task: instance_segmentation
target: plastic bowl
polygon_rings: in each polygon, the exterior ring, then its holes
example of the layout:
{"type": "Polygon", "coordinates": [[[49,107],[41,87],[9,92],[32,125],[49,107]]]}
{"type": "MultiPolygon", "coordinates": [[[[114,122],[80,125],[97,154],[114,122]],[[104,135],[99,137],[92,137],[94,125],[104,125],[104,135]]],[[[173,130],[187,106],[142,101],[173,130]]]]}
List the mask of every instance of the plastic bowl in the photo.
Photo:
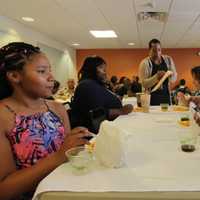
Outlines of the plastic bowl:
{"type": "Polygon", "coordinates": [[[94,158],[93,159],[93,154],[84,147],[83,146],[81,147],[77,147],[70,149],[69,150],[65,152],[65,154],[67,157],[72,167],[78,170],[83,170],[89,168],[94,158]]]}

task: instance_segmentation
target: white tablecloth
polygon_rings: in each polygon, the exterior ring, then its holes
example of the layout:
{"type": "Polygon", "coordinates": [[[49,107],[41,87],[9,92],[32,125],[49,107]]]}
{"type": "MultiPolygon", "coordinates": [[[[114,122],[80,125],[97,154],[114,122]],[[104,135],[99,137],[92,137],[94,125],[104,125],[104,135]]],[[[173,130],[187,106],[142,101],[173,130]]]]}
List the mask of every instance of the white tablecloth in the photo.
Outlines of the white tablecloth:
{"type": "Polygon", "coordinates": [[[35,193],[35,197],[39,194],[49,191],[61,191],[84,192],[147,192],[158,191],[162,192],[177,191],[200,191],[200,150],[198,149],[192,153],[181,152],[179,140],[180,128],[177,122],[180,114],[173,112],[163,112],[159,111],[159,108],[153,107],[150,113],[132,113],[126,116],[122,116],[116,119],[115,124],[126,132],[127,143],[126,156],[126,164],[123,168],[113,169],[105,168],[98,165],[94,166],[90,172],[83,175],[75,175],[73,174],[69,163],[64,164],[55,170],[40,183],[35,193]]]}

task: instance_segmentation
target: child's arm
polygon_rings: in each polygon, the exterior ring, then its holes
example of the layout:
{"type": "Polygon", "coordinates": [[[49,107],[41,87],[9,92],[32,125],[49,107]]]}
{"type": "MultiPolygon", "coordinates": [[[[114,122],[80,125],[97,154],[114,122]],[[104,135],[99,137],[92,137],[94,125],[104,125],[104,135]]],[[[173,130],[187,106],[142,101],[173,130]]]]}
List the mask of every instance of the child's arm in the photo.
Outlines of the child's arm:
{"type": "Polygon", "coordinates": [[[5,200],[15,198],[24,193],[30,191],[36,187],[39,182],[59,165],[66,161],[65,151],[71,148],[76,146],[85,144],[88,141],[81,138],[88,135],[87,129],[81,128],[74,129],[72,134],[67,135],[64,143],[59,151],[50,155],[47,157],[38,161],[39,162],[32,167],[20,170],[17,170],[15,164],[12,154],[10,144],[8,140],[5,135],[3,128],[0,128],[0,192],[0,198],[5,200]]]}
{"type": "Polygon", "coordinates": [[[25,192],[30,191],[38,184],[38,182],[64,161],[58,155],[60,154],[55,153],[40,161],[34,166],[26,169],[20,170],[16,169],[9,142],[5,136],[4,133],[0,132],[0,187],[0,199],[4,199],[5,200],[14,198],[25,192]]]}

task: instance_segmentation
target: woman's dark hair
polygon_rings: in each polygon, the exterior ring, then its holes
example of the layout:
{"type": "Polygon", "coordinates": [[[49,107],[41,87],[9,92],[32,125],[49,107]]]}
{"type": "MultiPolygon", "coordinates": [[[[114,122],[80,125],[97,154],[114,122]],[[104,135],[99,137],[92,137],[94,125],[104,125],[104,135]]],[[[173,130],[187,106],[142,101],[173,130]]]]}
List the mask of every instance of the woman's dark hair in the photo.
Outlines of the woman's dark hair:
{"type": "Polygon", "coordinates": [[[117,76],[112,76],[110,80],[113,84],[116,84],[118,80],[117,76]]]}
{"type": "Polygon", "coordinates": [[[197,67],[193,67],[191,71],[192,75],[196,78],[195,79],[199,81],[200,84],[200,66],[195,66],[197,67]]]}
{"type": "Polygon", "coordinates": [[[124,84],[124,80],[127,78],[124,76],[122,76],[119,81],[120,84],[124,84]]]}
{"type": "Polygon", "coordinates": [[[102,58],[98,56],[90,56],[85,59],[83,64],[78,74],[80,80],[89,79],[91,79],[98,80],[97,73],[97,67],[101,65],[106,64],[105,60],[102,58]]]}
{"type": "Polygon", "coordinates": [[[26,43],[20,42],[13,42],[0,48],[0,100],[10,96],[12,94],[13,90],[8,80],[7,79],[7,72],[12,71],[18,71],[22,70],[24,66],[31,58],[34,54],[36,54],[41,53],[39,48],[26,43]]]}

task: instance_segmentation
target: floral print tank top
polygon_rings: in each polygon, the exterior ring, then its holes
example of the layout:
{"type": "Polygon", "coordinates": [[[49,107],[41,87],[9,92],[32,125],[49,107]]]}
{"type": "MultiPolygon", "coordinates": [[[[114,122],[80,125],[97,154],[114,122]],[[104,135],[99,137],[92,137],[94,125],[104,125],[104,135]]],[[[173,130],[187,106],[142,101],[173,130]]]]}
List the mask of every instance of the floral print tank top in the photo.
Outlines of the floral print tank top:
{"type": "Polygon", "coordinates": [[[48,106],[46,102],[47,110],[46,112],[29,115],[19,115],[7,105],[6,104],[7,109],[15,115],[15,126],[7,136],[10,142],[15,161],[16,161],[16,165],[18,169],[26,168],[35,164],[37,161],[58,150],[62,144],[65,136],[64,131],[64,127],[59,117],[52,111],[51,111],[48,106]]]}

